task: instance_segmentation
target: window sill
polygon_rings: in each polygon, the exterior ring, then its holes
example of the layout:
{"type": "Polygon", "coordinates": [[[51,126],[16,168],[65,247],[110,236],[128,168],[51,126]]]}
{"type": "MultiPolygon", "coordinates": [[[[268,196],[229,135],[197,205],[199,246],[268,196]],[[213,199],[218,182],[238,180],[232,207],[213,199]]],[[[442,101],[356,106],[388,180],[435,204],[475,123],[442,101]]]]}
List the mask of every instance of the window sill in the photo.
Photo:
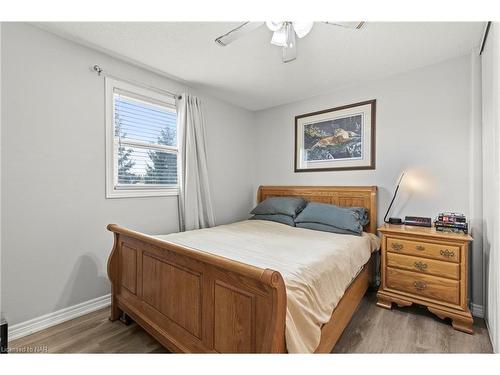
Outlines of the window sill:
{"type": "Polygon", "coordinates": [[[110,191],[107,191],[106,196],[107,199],[122,198],[130,198],[153,197],[175,196],[179,196],[179,188],[173,188],[169,189],[114,189],[110,191]]]}

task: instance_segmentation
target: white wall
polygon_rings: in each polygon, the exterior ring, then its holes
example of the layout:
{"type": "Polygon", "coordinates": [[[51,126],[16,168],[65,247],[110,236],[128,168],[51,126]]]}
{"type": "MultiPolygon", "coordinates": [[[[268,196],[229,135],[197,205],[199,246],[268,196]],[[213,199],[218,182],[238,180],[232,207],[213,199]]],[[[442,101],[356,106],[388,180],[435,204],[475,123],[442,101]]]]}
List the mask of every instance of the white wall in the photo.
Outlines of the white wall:
{"type": "Polygon", "coordinates": [[[499,70],[500,58],[500,48],[499,23],[493,23],[481,58],[482,62],[482,91],[483,111],[482,115],[483,121],[483,190],[484,204],[483,208],[484,216],[483,230],[484,234],[483,239],[485,256],[486,288],[486,317],[492,342],[495,352],[500,351],[500,279],[499,275],[500,265],[500,202],[499,198],[500,184],[500,125],[499,108],[500,94],[499,90],[500,84],[500,74],[499,70]]]}
{"type": "Polygon", "coordinates": [[[115,223],[148,233],[165,233],[178,230],[177,197],[105,199],[104,80],[90,71],[89,67],[97,63],[110,72],[175,92],[188,91],[203,98],[206,110],[209,169],[217,223],[226,223],[246,217],[254,198],[252,164],[253,152],[252,137],[253,113],[192,90],[176,82],[123,62],[96,51],[65,40],[26,24],[4,23],[2,38],[2,148],[1,152],[2,186],[2,277],[4,310],[11,325],[110,293],[105,267],[112,244],[112,235],[104,229],[108,223],[115,223]]]}
{"type": "MultiPolygon", "coordinates": [[[[378,220],[380,224],[401,171],[406,170],[424,182],[423,190],[412,193],[403,190],[392,216],[416,215],[434,217],[441,211],[463,212],[470,217],[470,180],[472,164],[480,161],[470,163],[471,153],[470,137],[471,127],[478,125],[471,114],[471,60],[469,55],[435,65],[308,99],[258,112],[256,116],[257,135],[256,184],[343,185],[375,185],[379,187],[378,220]],[[377,99],[376,138],[376,170],[346,171],[294,173],[294,117],[297,115],[370,99],[377,99]]],[[[482,256],[480,248],[473,251],[472,299],[475,304],[482,305],[482,256]]],[[[473,236],[481,236],[479,231],[473,236]]],[[[480,74],[474,69],[474,75],[480,74]]]]}

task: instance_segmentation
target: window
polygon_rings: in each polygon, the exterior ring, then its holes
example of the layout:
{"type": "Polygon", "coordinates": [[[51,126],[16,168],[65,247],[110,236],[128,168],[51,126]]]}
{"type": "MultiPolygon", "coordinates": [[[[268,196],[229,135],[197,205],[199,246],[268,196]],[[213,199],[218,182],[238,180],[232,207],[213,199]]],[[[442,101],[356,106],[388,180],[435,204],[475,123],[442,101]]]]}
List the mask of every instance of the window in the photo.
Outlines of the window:
{"type": "Polygon", "coordinates": [[[107,111],[106,126],[107,148],[107,179],[106,184],[107,198],[178,195],[178,137],[175,99],[157,92],[106,77],[106,107],[107,111]]]}

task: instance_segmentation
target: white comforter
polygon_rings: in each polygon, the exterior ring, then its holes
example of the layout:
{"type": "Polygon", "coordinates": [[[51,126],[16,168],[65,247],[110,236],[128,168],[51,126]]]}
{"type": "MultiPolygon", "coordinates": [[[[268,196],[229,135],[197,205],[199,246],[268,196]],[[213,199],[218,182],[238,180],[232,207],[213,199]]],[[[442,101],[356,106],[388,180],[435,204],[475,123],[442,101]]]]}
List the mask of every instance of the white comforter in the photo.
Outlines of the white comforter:
{"type": "Polygon", "coordinates": [[[284,279],[287,293],[286,342],[288,353],[313,353],[320,342],[322,325],[329,321],[331,314],[350,283],[370,257],[372,251],[379,247],[380,241],[376,235],[365,233],[361,236],[336,234],[292,227],[275,222],[256,220],[249,220],[226,225],[217,226],[213,228],[156,236],[167,241],[235,260],[262,268],[269,268],[280,272],[284,279]]]}

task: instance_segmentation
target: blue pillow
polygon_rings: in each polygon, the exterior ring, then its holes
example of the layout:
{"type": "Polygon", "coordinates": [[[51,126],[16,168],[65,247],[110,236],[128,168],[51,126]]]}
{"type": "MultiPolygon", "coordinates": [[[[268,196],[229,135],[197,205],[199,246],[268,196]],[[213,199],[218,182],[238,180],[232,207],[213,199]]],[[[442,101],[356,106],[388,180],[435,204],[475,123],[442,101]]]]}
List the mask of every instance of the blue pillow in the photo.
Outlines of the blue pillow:
{"type": "Polygon", "coordinates": [[[354,232],[328,225],[310,222],[302,222],[300,223],[296,223],[296,227],[314,230],[334,233],[343,234],[355,235],[359,236],[362,234],[355,232],[354,232]]]}
{"type": "Polygon", "coordinates": [[[360,207],[339,207],[345,209],[354,211],[355,212],[359,215],[359,219],[362,226],[364,226],[368,224],[369,222],[368,210],[366,208],[360,207]]]}
{"type": "Polygon", "coordinates": [[[364,208],[354,207],[341,207],[334,205],[319,203],[309,203],[301,213],[297,217],[295,220],[296,223],[302,223],[306,222],[323,224],[350,231],[354,233],[361,234],[363,230],[363,226],[368,223],[367,210],[364,208]]]}
{"type": "Polygon", "coordinates": [[[251,212],[251,214],[260,215],[269,215],[280,214],[289,216],[294,217],[306,206],[307,202],[304,198],[288,197],[271,197],[266,199],[257,205],[251,212]]]}
{"type": "Polygon", "coordinates": [[[295,223],[292,217],[287,215],[279,214],[261,215],[257,214],[250,218],[250,220],[265,220],[277,222],[291,226],[295,226],[295,223]]]}

